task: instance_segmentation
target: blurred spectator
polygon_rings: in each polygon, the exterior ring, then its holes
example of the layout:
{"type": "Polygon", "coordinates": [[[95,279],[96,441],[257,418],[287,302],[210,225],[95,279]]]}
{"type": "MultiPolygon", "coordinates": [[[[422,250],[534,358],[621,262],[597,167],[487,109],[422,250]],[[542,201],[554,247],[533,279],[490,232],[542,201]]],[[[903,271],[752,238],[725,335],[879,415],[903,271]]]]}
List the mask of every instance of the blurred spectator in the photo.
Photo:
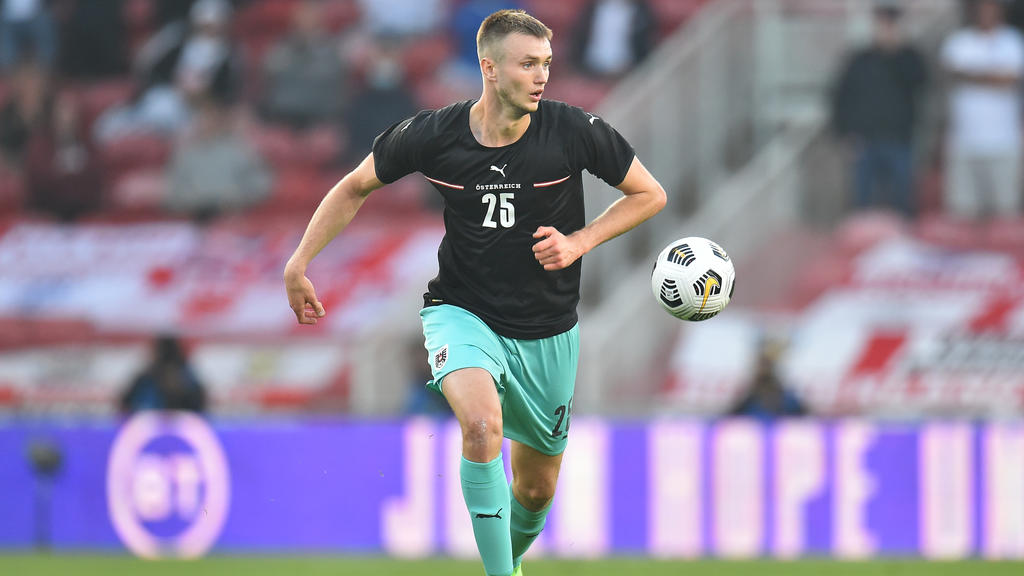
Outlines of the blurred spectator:
{"type": "Polygon", "coordinates": [[[44,119],[50,98],[48,72],[32,60],[25,60],[19,64],[13,75],[10,92],[0,111],[0,164],[13,169],[20,169],[31,134],[44,119]]]}
{"type": "Polygon", "coordinates": [[[193,5],[196,3],[196,0],[159,0],[154,2],[154,19],[157,27],[161,28],[170,24],[187,20],[193,5]]]}
{"type": "Polygon", "coordinates": [[[906,42],[900,24],[902,9],[896,0],[876,1],[874,12],[874,35],[871,45],[853,52],[846,60],[833,93],[832,110],[833,126],[838,135],[849,140],[855,152],[853,175],[854,204],[857,209],[888,204],[909,217],[915,212],[912,143],[918,116],[919,102],[926,80],[926,71],[923,57],[917,49],[906,42]]]}
{"type": "Polygon", "coordinates": [[[655,43],[657,30],[655,16],[646,0],[591,0],[584,10],[573,32],[572,54],[574,62],[584,72],[593,76],[612,78],[622,75],[643,60],[650,52],[655,43]]]}
{"type": "Polygon", "coordinates": [[[57,50],[57,42],[53,18],[45,0],[0,0],[0,70],[7,70],[26,58],[33,58],[48,69],[52,68],[57,50]]]}
{"type": "Polygon", "coordinates": [[[100,165],[95,149],[82,120],[80,105],[71,93],[66,92],[57,97],[48,120],[31,136],[25,161],[25,178],[29,204],[31,208],[54,215],[62,220],[72,220],[81,215],[99,208],[102,200],[102,181],[100,165]]]}
{"type": "Polygon", "coordinates": [[[168,169],[169,181],[165,207],[174,212],[188,214],[201,221],[225,212],[233,212],[257,204],[267,196],[271,183],[271,177],[263,161],[236,131],[233,111],[213,99],[201,106],[192,127],[176,148],[168,169]]]}
{"type": "Polygon", "coordinates": [[[119,408],[122,413],[132,413],[143,410],[180,410],[203,412],[206,408],[206,396],[204,388],[188,363],[182,344],[175,336],[164,335],[157,338],[154,342],[152,359],[148,366],[133,380],[128,388],[119,398],[119,408]]]}
{"type": "Polygon", "coordinates": [[[389,0],[385,1],[375,0],[359,0],[362,17],[363,28],[377,38],[400,38],[428,34],[437,30],[446,20],[448,16],[447,0],[389,0]]]}
{"type": "Polygon", "coordinates": [[[60,48],[59,67],[63,76],[79,79],[98,79],[127,73],[126,32],[123,0],[73,0],[62,26],[60,48]]]}
{"type": "Polygon", "coordinates": [[[795,417],[805,415],[807,412],[800,399],[784,386],[777,374],[777,362],[782,350],[781,346],[774,342],[765,342],[761,348],[754,373],[746,393],[730,411],[729,415],[752,417],[764,420],[769,420],[780,417],[795,417]]]}
{"type": "Polygon", "coordinates": [[[455,54],[450,60],[442,65],[443,82],[455,86],[454,93],[465,94],[467,98],[478,95],[481,79],[480,67],[476,41],[476,36],[482,21],[493,12],[504,9],[515,9],[522,8],[522,3],[517,1],[487,0],[467,0],[462,2],[455,8],[450,24],[450,33],[455,43],[455,54]]]}
{"type": "Polygon", "coordinates": [[[97,137],[104,141],[135,132],[154,132],[158,134],[172,134],[187,123],[195,104],[207,98],[213,98],[225,104],[235,102],[241,89],[241,72],[238,54],[229,37],[231,6],[226,0],[200,0],[191,7],[188,23],[177,22],[167,25],[145,44],[140,53],[137,64],[141,96],[134,102],[126,106],[108,111],[97,121],[97,137]]]}
{"type": "Polygon", "coordinates": [[[335,119],[345,100],[344,69],[335,43],[329,36],[324,26],[323,11],[319,2],[312,0],[306,0],[297,6],[293,14],[291,31],[268,52],[264,63],[265,83],[265,96],[263,106],[263,114],[268,120],[287,124],[296,129],[303,129],[311,125],[335,119]]]}
{"type": "Polygon", "coordinates": [[[410,87],[406,84],[398,46],[392,43],[382,43],[379,48],[379,53],[371,61],[364,86],[355,96],[345,118],[345,128],[348,134],[348,139],[353,145],[347,147],[349,157],[345,160],[358,163],[365,156],[368,144],[387,127],[394,123],[414,115],[418,109],[410,87]]]}
{"type": "Polygon", "coordinates": [[[953,215],[971,218],[994,215],[1012,216],[1020,212],[1021,97],[1020,84],[1024,67],[1024,42],[1019,32],[1004,23],[1004,2],[997,0],[979,0],[973,4],[973,20],[971,25],[956,31],[945,40],[941,50],[941,61],[952,83],[949,99],[949,126],[946,143],[946,165],[945,192],[946,208],[953,215]]]}

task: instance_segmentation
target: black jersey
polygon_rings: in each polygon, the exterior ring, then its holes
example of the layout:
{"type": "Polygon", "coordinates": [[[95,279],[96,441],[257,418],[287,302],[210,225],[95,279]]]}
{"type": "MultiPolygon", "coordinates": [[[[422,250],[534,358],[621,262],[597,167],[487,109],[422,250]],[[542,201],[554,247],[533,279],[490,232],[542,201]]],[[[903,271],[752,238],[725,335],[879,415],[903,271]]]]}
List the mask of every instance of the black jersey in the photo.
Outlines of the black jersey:
{"type": "Polygon", "coordinates": [[[376,176],[386,184],[418,170],[443,195],[445,232],[438,251],[439,273],[429,284],[424,304],[452,303],[475,314],[500,335],[523,339],[545,338],[568,330],[576,324],[580,285],[581,259],[561,271],[545,271],[531,249],[538,240],[532,236],[539,226],[552,226],[566,236],[586,226],[581,172],[586,169],[615,187],[623,181],[635,155],[631,146],[617,131],[594,115],[560,102],[542,99],[525,133],[514,143],[500,147],[485,147],[476,140],[470,129],[470,109],[474,101],[460,102],[435,111],[424,111],[389,128],[375,139],[373,146],[376,176]]]}

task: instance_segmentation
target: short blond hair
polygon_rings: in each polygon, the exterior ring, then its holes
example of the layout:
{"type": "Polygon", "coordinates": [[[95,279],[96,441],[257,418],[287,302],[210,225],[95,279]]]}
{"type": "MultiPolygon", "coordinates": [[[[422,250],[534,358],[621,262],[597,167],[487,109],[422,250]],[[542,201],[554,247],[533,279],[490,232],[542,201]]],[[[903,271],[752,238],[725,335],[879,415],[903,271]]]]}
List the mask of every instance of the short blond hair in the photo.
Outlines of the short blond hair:
{"type": "Polygon", "coordinates": [[[488,16],[481,24],[477,34],[477,43],[478,55],[481,59],[488,50],[507,36],[516,33],[551,40],[553,34],[552,30],[535,17],[520,9],[507,9],[495,12],[488,16]]]}

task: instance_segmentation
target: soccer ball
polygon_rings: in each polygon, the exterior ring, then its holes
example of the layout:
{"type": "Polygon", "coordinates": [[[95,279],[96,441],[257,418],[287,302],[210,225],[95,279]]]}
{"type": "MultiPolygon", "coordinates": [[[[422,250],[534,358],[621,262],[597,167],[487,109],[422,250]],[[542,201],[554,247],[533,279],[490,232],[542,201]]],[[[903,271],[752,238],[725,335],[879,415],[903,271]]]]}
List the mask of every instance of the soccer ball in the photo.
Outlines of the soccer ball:
{"type": "Polygon", "coordinates": [[[726,252],[716,243],[701,237],[686,237],[671,243],[660,253],[654,265],[651,281],[653,294],[660,304],[671,314],[677,318],[690,321],[703,321],[716,315],[724,309],[732,298],[735,280],[735,272],[733,264],[726,252]]]}

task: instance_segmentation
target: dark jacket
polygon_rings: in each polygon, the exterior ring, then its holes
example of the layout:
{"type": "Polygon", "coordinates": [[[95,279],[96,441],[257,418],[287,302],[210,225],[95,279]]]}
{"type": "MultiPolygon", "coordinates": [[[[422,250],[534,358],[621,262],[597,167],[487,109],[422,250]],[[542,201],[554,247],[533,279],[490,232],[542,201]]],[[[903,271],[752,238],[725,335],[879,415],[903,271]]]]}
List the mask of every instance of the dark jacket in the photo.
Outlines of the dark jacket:
{"type": "Polygon", "coordinates": [[[926,69],[923,59],[917,50],[908,46],[889,52],[873,46],[856,51],[846,62],[832,94],[832,122],[834,130],[841,136],[854,136],[869,140],[891,140],[911,142],[918,113],[918,100],[926,81],[926,69]]]}

